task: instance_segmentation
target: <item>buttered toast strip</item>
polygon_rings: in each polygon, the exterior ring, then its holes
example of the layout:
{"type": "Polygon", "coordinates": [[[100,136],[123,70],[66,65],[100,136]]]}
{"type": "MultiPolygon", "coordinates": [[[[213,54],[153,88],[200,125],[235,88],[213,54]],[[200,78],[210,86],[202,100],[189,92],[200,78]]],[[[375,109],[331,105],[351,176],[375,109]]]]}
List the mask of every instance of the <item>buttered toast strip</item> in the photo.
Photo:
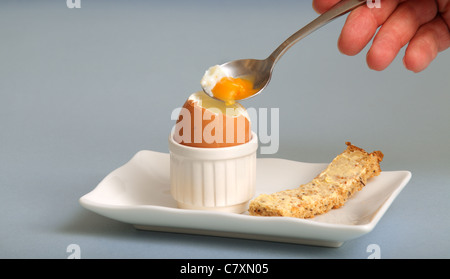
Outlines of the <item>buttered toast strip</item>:
{"type": "Polygon", "coordinates": [[[356,192],[362,189],[366,184],[369,178],[379,175],[381,171],[380,164],[383,158],[383,153],[379,151],[375,151],[370,154],[358,147],[352,145],[346,141],[347,149],[339,155],[316,177],[308,183],[302,185],[295,189],[278,192],[271,194],[262,194],[250,202],[249,211],[250,215],[273,216],[286,216],[302,218],[311,218],[317,215],[325,213],[332,209],[339,208],[356,192]]]}

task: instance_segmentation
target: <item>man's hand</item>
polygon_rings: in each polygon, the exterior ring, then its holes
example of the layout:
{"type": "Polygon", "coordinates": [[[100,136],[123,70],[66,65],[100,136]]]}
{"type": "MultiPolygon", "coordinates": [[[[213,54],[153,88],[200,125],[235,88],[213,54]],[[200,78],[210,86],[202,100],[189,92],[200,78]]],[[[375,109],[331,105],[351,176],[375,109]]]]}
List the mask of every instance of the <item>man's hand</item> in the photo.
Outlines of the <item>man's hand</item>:
{"type": "MultiPolygon", "coordinates": [[[[394,59],[402,47],[408,44],[403,61],[406,68],[415,72],[419,72],[425,69],[437,55],[440,52],[450,47],[450,0],[380,0],[381,8],[370,8],[366,5],[359,7],[351,12],[347,18],[338,41],[338,47],[341,52],[347,55],[356,55],[374,38],[372,45],[369,50],[366,58],[368,66],[372,69],[380,71],[385,69],[394,59]]],[[[340,0],[313,0],[313,8],[319,13],[323,13],[340,0]]]]}

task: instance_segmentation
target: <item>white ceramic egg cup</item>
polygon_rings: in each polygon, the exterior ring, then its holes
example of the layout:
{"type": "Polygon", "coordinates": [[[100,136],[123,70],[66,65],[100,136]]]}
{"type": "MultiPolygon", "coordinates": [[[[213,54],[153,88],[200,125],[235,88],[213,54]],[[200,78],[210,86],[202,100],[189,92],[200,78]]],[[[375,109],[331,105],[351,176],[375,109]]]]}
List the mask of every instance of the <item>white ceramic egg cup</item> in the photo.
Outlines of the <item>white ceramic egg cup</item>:
{"type": "Polygon", "coordinates": [[[173,129],[169,137],[170,163],[170,175],[171,193],[173,197],[177,202],[179,208],[184,209],[193,209],[217,211],[236,213],[242,213],[246,211],[248,207],[248,202],[254,197],[256,189],[256,153],[258,146],[258,139],[256,134],[252,131],[252,136],[249,142],[230,147],[212,148],[206,148],[192,147],[179,144],[173,138],[173,129]]]}

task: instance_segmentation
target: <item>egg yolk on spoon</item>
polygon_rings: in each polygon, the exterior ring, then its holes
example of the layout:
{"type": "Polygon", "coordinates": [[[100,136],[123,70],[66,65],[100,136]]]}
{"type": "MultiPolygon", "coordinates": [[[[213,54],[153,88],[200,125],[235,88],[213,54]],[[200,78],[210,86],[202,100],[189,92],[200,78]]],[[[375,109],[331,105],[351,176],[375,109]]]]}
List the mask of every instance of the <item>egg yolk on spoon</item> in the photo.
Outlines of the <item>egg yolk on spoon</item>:
{"type": "Polygon", "coordinates": [[[235,100],[239,100],[252,96],[259,90],[253,89],[253,82],[247,79],[239,78],[228,77],[224,77],[217,82],[212,90],[213,96],[218,99],[223,100],[228,105],[234,104],[235,100]]]}

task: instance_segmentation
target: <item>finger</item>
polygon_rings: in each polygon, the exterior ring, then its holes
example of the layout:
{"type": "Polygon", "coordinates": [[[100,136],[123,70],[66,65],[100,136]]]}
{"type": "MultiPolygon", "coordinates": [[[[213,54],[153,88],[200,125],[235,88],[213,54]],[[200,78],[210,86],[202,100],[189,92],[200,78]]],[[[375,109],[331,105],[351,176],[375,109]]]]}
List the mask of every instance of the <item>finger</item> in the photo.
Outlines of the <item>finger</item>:
{"type": "Polygon", "coordinates": [[[405,52],[405,55],[403,59],[404,64],[407,69],[417,73],[424,70],[432,62],[439,52],[444,50],[450,46],[450,34],[446,24],[441,17],[436,17],[434,20],[420,27],[413,39],[410,42],[405,52]]]}
{"type": "Polygon", "coordinates": [[[437,0],[439,13],[443,20],[446,24],[449,29],[449,33],[450,31],[450,0],[437,0]]]}
{"type": "Polygon", "coordinates": [[[328,10],[338,2],[341,0],[313,0],[312,4],[313,8],[317,13],[321,14],[327,11],[328,10]]]}
{"type": "Polygon", "coordinates": [[[384,70],[394,59],[402,47],[408,43],[413,37],[420,25],[432,20],[435,16],[437,12],[435,1],[413,0],[402,2],[381,27],[374,40],[366,58],[368,66],[372,69],[377,70],[384,70]]]}
{"type": "Polygon", "coordinates": [[[343,54],[350,55],[356,55],[368,44],[376,32],[378,27],[385,22],[388,17],[390,16],[397,6],[399,1],[398,0],[394,1],[389,1],[381,2],[381,8],[370,8],[366,5],[358,8],[351,12],[345,23],[338,41],[338,48],[343,54]]]}

